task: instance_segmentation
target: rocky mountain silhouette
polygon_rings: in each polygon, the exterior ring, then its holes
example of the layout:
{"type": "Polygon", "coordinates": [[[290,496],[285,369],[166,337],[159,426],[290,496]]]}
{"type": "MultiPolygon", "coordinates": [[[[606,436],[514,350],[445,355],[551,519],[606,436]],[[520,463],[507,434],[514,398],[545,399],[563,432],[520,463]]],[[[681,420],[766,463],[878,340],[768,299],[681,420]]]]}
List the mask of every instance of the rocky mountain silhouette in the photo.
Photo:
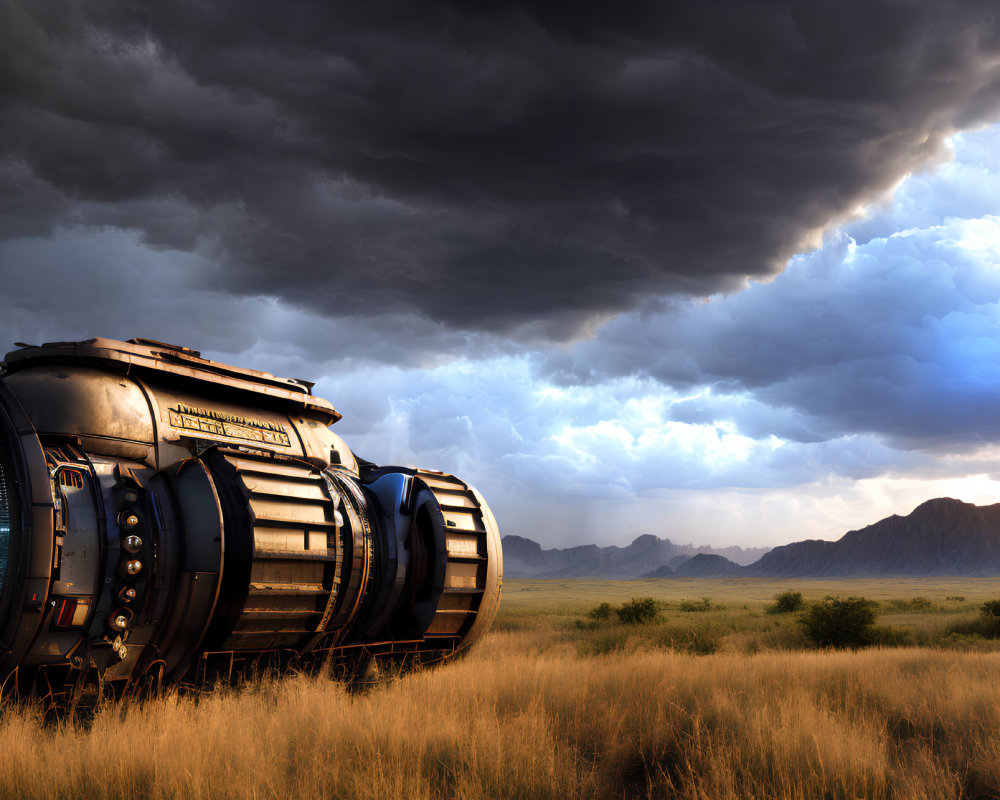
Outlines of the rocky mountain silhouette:
{"type": "Polygon", "coordinates": [[[699,553],[692,557],[684,559],[677,564],[675,570],[666,564],[639,577],[644,579],[653,578],[697,577],[701,578],[730,577],[744,575],[746,568],[720,555],[715,554],[699,553]]]}
{"type": "Polygon", "coordinates": [[[819,576],[838,577],[882,575],[888,576],[965,575],[971,576],[1000,575],[1000,504],[978,506],[949,498],[939,498],[923,503],[907,516],[894,515],[862,529],[849,532],[836,541],[808,540],[774,548],[742,573],[757,576],[819,576]]]}
{"type": "Polygon", "coordinates": [[[859,530],[850,531],[836,541],[807,540],[770,549],[715,548],[678,545],[651,535],[640,536],[626,547],[588,545],[563,549],[545,549],[530,539],[511,535],[503,538],[504,571],[508,577],[563,578],[586,577],[610,578],[729,577],[741,576],[782,577],[941,576],[1000,576],[1000,504],[978,506],[949,498],[939,498],[923,503],[906,516],[894,515],[859,530]]]}
{"type": "Polygon", "coordinates": [[[746,568],[718,554],[699,553],[678,566],[674,573],[676,577],[732,577],[744,574],[746,568]]]}
{"type": "Polygon", "coordinates": [[[638,537],[627,547],[587,545],[562,549],[543,549],[536,541],[515,535],[504,536],[502,541],[505,576],[513,578],[566,578],[589,577],[625,579],[636,578],[664,565],[674,572],[685,562],[701,554],[723,556],[736,563],[750,564],[767,552],[767,548],[742,548],[738,547],[716,548],[674,544],[669,540],[647,534],[638,537]]]}

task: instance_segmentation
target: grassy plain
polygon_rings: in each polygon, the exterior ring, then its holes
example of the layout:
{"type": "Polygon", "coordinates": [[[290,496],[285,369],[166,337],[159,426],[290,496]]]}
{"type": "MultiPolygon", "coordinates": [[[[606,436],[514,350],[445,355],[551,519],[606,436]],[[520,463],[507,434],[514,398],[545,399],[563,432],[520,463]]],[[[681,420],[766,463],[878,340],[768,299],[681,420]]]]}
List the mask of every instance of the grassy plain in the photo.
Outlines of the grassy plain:
{"type": "Polygon", "coordinates": [[[714,580],[619,582],[575,581],[509,581],[495,631],[460,661],[393,679],[356,694],[324,678],[300,676],[195,698],[174,693],[146,704],[109,706],[87,723],[69,720],[46,724],[36,710],[7,706],[0,710],[0,798],[128,798],[221,797],[248,798],[700,798],[992,798],[1000,795],[1000,642],[967,633],[977,624],[979,603],[1000,597],[1000,580],[814,581],[714,580]],[[802,592],[808,602],[830,594],[867,596],[880,602],[879,624],[892,626],[902,646],[838,652],[809,650],[793,615],[766,612],[775,594],[790,588],[802,592]],[[587,617],[594,605],[651,595],[664,605],[660,620],[630,627],[587,617]]]}

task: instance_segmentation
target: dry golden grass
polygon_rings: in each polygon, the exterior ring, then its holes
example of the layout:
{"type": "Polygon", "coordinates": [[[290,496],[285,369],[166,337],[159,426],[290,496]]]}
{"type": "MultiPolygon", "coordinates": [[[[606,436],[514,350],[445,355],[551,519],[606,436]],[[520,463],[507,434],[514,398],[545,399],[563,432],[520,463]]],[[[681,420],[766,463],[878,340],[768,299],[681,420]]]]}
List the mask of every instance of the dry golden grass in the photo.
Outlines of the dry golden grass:
{"type": "Polygon", "coordinates": [[[562,599],[556,597],[550,614],[538,609],[534,625],[492,633],[463,660],[406,676],[359,695],[323,678],[297,677],[194,699],[173,694],[145,705],[105,707],[89,725],[65,720],[48,726],[33,710],[7,706],[0,715],[0,798],[133,798],[216,797],[251,798],[609,798],[614,797],[747,798],[984,798],[1000,796],[1000,654],[924,648],[851,652],[767,651],[749,655],[735,650],[700,656],[645,645],[607,656],[580,655],[578,632],[563,624],[562,599]]]}

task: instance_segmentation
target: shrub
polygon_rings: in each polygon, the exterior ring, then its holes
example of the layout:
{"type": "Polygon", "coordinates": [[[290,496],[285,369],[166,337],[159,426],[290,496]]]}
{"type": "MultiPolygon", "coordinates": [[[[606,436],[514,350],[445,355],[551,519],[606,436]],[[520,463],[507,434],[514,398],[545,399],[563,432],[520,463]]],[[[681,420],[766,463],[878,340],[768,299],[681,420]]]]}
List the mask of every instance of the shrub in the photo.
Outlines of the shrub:
{"type": "Polygon", "coordinates": [[[683,599],[679,601],[679,610],[683,612],[699,612],[711,610],[711,600],[707,597],[703,597],[698,600],[693,600],[683,599]]]}
{"type": "Polygon", "coordinates": [[[956,641],[964,641],[970,637],[977,638],[981,640],[990,640],[1000,638],[1000,600],[990,600],[983,603],[980,607],[980,616],[975,618],[961,620],[950,625],[946,631],[946,638],[956,637],[956,641]]]}
{"type": "Polygon", "coordinates": [[[916,596],[910,599],[894,599],[884,602],[883,606],[889,610],[897,612],[926,612],[933,611],[934,607],[931,600],[922,596],[916,596]]]}
{"type": "Polygon", "coordinates": [[[1000,638],[1000,617],[985,613],[981,613],[978,617],[963,619],[957,621],[949,625],[944,632],[945,637],[956,633],[959,637],[977,637],[981,639],[993,639],[1000,638]]]}
{"type": "Polygon", "coordinates": [[[875,623],[877,604],[873,601],[860,597],[849,597],[845,599],[828,596],[821,601],[812,603],[799,621],[808,640],[818,647],[847,648],[858,648],[871,644],[875,639],[875,623]]]}
{"type": "Polygon", "coordinates": [[[650,597],[634,598],[622,604],[616,612],[620,623],[632,625],[644,624],[654,621],[659,613],[659,605],[655,599],[650,597]]]}
{"type": "Polygon", "coordinates": [[[984,616],[1000,618],[1000,600],[991,600],[984,602],[981,606],[981,611],[984,616]]]}
{"type": "Polygon", "coordinates": [[[784,591],[774,596],[775,603],[772,608],[775,613],[790,613],[802,610],[804,606],[804,600],[801,592],[795,591],[784,591]]]}
{"type": "Polygon", "coordinates": [[[609,602],[603,602],[588,612],[588,616],[592,619],[597,620],[610,620],[613,608],[609,602]]]}

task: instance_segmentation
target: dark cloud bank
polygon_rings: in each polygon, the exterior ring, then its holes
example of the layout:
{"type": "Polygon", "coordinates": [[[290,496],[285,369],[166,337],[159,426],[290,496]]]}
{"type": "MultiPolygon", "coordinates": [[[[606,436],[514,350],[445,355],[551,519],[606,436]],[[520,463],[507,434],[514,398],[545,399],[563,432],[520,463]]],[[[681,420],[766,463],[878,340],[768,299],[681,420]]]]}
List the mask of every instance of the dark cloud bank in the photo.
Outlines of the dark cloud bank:
{"type": "Polygon", "coordinates": [[[0,2],[1,236],[44,236],[61,225],[137,228],[148,246],[194,251],[214,266],[202,280],[223,295],[270,296],[327,315],[362,315],[373,309],[416,314],[449,328],[511,333],[527,325],[535,335],[565,339],[594,318],[635,307],[654,294],[702,295],[739,287],[745,277],[772,274],[818,230],[890,187],[906,173],[942,157],[944,136],[994,117],[1000,105],[998,20],[994,2],[755,2],[586,4],[440,3],[99,2],[0,2]]]}

